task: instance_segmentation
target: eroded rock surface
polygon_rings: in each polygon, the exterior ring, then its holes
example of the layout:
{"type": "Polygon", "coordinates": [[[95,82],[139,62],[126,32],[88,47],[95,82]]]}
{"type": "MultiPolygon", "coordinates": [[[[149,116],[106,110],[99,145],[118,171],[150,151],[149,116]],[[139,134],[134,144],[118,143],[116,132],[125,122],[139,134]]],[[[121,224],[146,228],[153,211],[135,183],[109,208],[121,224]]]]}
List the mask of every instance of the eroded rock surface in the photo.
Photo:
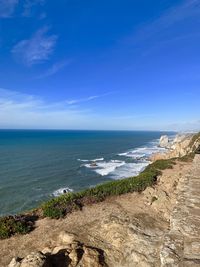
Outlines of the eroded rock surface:
{"type": "MultiPolygon", "coordinates": [[[[65,245],[62,238],[62,246],[59,246],[52,249],[50,248],[43,250],[43,252],[34,252],[22,259],[18,258],[13,258],[8,267],[66,267],[105,267],[107,266],[104,261],[103,251],[95,248],[86,246],[76,241],[70,244],[69,245],[68,238],[65,245]]],[[[65,233],[65,239],[67,236],[72,239],[72,234],[65,233]]],[[[60,234],[63,236],[63,233],[60,234]]]]}
{"type": "Polygon", "coordinates": [[[177,135],[175,139],[170,143],[168,140],[167,136],[161,136],[160,142],[160,146],[166,148],[168,148],[168,151],[163,153],[157,153],[153,155],[152,155],[151,159],[154,161],[161,159],[167,159],[174,158],[183,157],[189,154],[194,152],[199,146],[200,148],[200,134],[195,134],[197,135],[191,134],[184,134],[180,135],[177,135]]]}

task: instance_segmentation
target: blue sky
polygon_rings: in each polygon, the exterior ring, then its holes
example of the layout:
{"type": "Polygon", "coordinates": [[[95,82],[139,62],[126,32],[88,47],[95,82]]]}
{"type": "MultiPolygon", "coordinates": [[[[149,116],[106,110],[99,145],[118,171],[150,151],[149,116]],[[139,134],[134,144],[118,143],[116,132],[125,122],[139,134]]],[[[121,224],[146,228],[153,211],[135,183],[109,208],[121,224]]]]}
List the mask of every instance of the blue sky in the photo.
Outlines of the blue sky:
{"type": "Polygon", "coordinates": [[[155,130],[200,130],[200,0],[156,0],[152,1],[146,0],[61,0],[57,1],[37,0],[0,0],[0,128],[84,129],[155,130]]]}

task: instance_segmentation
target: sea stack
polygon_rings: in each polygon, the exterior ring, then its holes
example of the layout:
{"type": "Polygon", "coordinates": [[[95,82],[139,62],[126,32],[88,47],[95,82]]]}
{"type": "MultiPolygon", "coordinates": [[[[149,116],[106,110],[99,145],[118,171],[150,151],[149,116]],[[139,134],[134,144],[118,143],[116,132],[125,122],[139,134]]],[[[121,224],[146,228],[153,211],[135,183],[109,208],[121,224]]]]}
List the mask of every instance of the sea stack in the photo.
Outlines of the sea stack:
{"type": "Polygon", "coordinates": [[[159,142],[159,146],[164,148],[168,148],[169,144],[169,139],[167,135],[163,135],[162,137],[161,135],[159,142]]]}

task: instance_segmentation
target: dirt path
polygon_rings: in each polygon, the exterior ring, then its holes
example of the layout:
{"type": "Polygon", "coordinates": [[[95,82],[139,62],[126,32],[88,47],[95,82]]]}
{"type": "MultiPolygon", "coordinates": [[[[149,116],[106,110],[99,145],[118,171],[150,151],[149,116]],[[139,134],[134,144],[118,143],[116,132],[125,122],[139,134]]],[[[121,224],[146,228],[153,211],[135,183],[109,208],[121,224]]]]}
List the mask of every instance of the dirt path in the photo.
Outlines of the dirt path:
{"type": "Polygon", "coordinates": [[[177,267],[181,266],[188,267],[195,267],[200,266],[200,155],[196,155],[191,169],[187,175],[182,176],[179,182],[177,202],[175,206],[171,215],[170,222],[170,230],[165,236],[164,244],[161,253],[161,262],[163,267],[177,267]]]}

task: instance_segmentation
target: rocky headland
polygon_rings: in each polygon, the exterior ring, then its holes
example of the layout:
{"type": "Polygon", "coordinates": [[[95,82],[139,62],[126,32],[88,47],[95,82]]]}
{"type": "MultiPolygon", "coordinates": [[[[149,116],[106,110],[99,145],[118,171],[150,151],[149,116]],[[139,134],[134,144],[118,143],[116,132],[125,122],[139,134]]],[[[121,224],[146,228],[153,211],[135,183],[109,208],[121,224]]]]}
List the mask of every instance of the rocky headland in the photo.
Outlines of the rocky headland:
{"type": "Polygon", "coordinates": [[[51,267],[55,266],[62,267],[136,267],[191,267],[200,266],[200,155],[198,151],[200,143],[200,135],[192,135],[177,136],[173,142],[169,142],[166,136],[161,138],[160,146],[167,147],[166,153],[154,155],[153,160],[174,158],[174,165],[162,171],[153,185],[140,192],[134,192],[106,198],[104,201],[85,206],[80,210],[75,211],[60,219],[43,218],[38,220],[33,231],[25,235],[15,235],[9,238],[0,240],[0,266],[19,267],[51,267]]]}
{"type": "Polygon", "coordinates": [[[168,136],[164,135],[165,136],[161,136],[160,141],[159,143],[160,147],[168,149],[167,150],[167,152],[154,154],[150,159],[154,161],[160,159],[166,159],[183,157],[192,153],[197,149],[198,149],[200,142],[200,136],[199,134],[195,135],[196,134],[177,134],[175,138],[171,141],[169,140],[168,136]]]}

